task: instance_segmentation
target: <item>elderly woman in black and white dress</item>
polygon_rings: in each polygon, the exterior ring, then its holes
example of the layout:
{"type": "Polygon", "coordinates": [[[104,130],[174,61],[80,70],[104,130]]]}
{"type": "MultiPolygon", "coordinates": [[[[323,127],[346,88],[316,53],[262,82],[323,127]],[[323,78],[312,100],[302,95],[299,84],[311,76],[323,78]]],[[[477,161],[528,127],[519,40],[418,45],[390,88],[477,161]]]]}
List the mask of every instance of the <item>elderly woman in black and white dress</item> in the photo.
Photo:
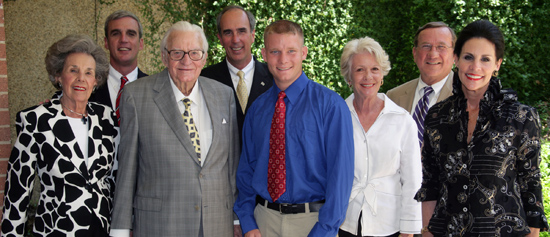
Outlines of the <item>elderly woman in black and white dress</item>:
{"type": "Polygon", "coordinates": [[[49,102],[20,111],[16,117],[17,139],[10,156],[6,181],[2,225],[2,236],[23,236],[29,203],[36,174],[40,181],[41,191],[34,226],[34,236],[108,236],[110,217],[114,187],[114,172],[116,168],[116,149],[119,132],[115,125],[116,117],[111,108],[87,101],[95,87],[105,83],[108,73],[109,63],[104,51],[90,37],[79,35],[70,35],[55,43],[49,48],[45,61],[50,80],[55,87],[62,90],[62,96],[49,102]]]}
{"type": "Polygon", "coordinates": [[[341,70],[342,74],[354,92],[346,101],[351,112],[354,132],[355,166],[353,185],[345,220],[340,228],[339,237],[358,236],[408,236],[421,232],[421,205],[412,198],[421,183],[421,172],[420,149],[418,144],[417,129],[414,121],[407,111],[397,105],[384,94],[378,92],[383,82],[383,78],[390,70],[390,63],[387,55],[378,42],[371,38],[366,37],[350,41],[345,47],[341,59],[341,70]]]}

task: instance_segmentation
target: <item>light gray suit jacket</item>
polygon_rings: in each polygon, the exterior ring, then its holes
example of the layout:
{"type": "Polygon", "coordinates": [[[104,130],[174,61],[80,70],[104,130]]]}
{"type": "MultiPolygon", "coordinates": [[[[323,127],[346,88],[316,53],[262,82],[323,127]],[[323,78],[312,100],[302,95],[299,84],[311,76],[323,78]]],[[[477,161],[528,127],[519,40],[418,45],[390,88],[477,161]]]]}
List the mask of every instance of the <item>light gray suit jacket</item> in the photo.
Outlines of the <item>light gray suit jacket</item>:
{"type": "Polygon", "coordinates": [[[119,167],[112,219],[112,229],[133,229],[133,237],[163,237],[198,236],[202,220],[203,236],[233,236],[233,206],[236,196],[236,173],[240,151],[234,94],[231,88],[213,80],[203,77],[198,78],[212,122],[212,144],[202,168],[198,162],[197,157],[175,100],[167,69],[159,73],[136,81],[127,85],[122,93],[121,114],[121,140],[119,148],[119,167]]]}
{"type": "MultiPolygon", "coordinates": [[[[414,79],[392,89],[385,94],[394,102],[411,113],[416,88],[421,77],[414,79]]],[[[452,85],[454,72],[452,70],[449,75],[447,80],[442,88],[438,98],[437,103],[447,98],[452,95],[452,89],[453,91],[452,85]]]]}

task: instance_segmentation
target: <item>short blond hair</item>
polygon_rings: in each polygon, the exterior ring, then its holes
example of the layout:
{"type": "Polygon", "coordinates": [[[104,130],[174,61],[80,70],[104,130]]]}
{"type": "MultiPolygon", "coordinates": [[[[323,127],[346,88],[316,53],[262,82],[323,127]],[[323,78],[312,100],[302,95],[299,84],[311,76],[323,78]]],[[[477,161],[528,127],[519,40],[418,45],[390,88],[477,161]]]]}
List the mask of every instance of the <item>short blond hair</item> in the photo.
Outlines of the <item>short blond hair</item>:
{"type": "Polygon", "coordinates": [[[341,74],[348,83],[351,81],[351,58],[356,54],[367,52],[375,56],[376,60],[381,67],[382,72],[384,76],[388,74],[391,69],[391,64],[389,60],[389,56],[387,54],[378,42],[371,38],[367,36],[363,38],[355,39],[348,42],[344,48],[341,58],[340,64],[341,74]]]}

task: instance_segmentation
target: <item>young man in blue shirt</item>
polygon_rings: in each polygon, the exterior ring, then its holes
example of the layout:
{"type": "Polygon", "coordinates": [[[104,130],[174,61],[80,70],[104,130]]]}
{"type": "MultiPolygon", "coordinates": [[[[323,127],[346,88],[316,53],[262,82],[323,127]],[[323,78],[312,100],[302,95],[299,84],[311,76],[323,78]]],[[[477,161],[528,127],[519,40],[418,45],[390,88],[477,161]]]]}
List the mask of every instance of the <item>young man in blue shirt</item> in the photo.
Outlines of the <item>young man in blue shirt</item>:
{"type": "Polygon", "coordinates": [[[323,86],[308,79],[302,70],[302,61],[308,56],[301,27],[296,23],[280,19],[268,26],[265,31],[262,53],[276,84],[259,97],[249,109],[243,127],[243,148],[237,175],[237,185],[239,193],[234,209],[239,218],[245,236],[307,236],[335,236],[344,219],[353,180],[354,152],[351,117],[345,102],[339,95],[323,86]]]}

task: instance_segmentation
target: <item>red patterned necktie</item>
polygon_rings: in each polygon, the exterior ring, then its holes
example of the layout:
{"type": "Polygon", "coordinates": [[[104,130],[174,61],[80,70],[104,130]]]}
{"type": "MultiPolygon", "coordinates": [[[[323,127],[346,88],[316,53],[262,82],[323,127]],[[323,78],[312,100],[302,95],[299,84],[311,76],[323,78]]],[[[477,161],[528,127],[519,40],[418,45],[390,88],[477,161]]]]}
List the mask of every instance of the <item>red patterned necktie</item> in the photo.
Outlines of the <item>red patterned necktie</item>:
{"type": "Polygon", "coordinates": [[[124,86],[128,81],[128,80],[126,76],[122,76],[121,79],[121,83],[120,88],[117,95],[116,102],[116,106],[115,110],[118,122],[119,125],[120,123],[120,116],[119,107],[121,95],[124,86]]]}
{"type": "Polygon", "coordinates": [[[271,126],[270,135],[270,148],[269,153],[268,176],[268,190],[274,203],[286,190],[286,172],[285,149],[285,126],[286,106],[284,100],[286,93],[282,91],[278,94],[278,99],[276,104],[271,126]]]}

